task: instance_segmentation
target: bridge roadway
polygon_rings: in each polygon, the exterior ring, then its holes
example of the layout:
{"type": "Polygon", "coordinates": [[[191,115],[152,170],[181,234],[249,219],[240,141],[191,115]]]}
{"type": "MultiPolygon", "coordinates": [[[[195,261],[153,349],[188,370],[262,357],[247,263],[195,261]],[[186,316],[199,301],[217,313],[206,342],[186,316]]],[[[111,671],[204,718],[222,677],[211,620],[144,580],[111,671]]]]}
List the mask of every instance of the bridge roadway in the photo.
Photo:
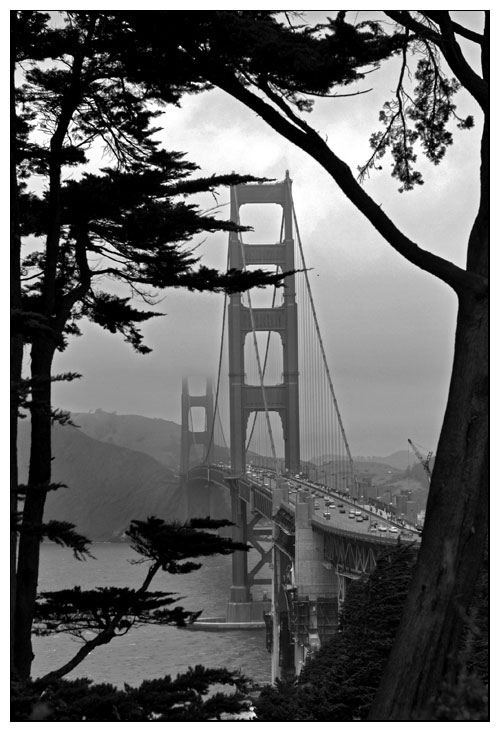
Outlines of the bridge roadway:
{"type": "Polygon", "coordinates": [[[221,463],[199,466],[189,471],[188,482],[195,494],[199,511],[212,510],[215,505],[205,499],[214,493],[209,487],[219,487],[222,495],[231,489],[231,506],[235,523],[246,527],[242,535],[261,553],[260,562],[249,572],[246,557],[233,556],[233,586],[239,593],[242,584],[249,586],[272,583],[272,600],[250,601],[232,595],[227,607],[226,623],[233,628],[235,620],[241,626],[265,615],[268,619],[268,648],[272,649],[272,678],[290,679],[299,673],[309,653],[313,652],[335,634],[338,624],[338,614],[343,604],[349,583],[374,571],[379,555],[399,541],[410,544],[419,544],[420,536],[416,529],[408,524],[402,525],[349,497],[299,477],[278,477],[267,469],[249,468],[244,476],[231,474],[230,466],[221,463]],[[260,580],[255,574],[267,563],[273,566],[273,580],[260,580]],[[258,540],[269,541],[272,529],[272,548],[266,549],[258,540]],[[260,530],[255,526],[262,518],[265,525],[260,530]],[[324,515],[327,501],[331,505],[327,509],[329,516],[324,515]],[[247,511],[253,516],[247,523],[247,511]],[[238,507],[246,506],[240,514],[238,507]]]}
{"type": "MultiPolygon", "coordinates": [[[[298,495],[314,497],[314,516],[311,521],[317,528],[327,533],[337,533],[346,537],[350,536],[371,543],[393,545],[398,541],[420,542],[420,534],[415,527],[407,523],[397,522],[380,513],[373,507],[354,500],[350,497],[304,479],[295,477],[281,478],[280,487],[286,489],[280,507],[294,514],[298,495]],[[367,516],[366,520],[358,521],[348,515],[357,512],[361,516],[367,516]],[[326,511],[330,514],[329,518],[323,515],[326,511]],[[326,500],[330,504],[327,509],[326,500]]],[[[248,503],[254,511],[269,519],[273,518],[272,491],[276,484],[276,476],[268,470],[254,467],[249,468],[244,477],[231,476],[230,465],[219,463],[195,467],[190,472],[190,480],[205,482],[227,489],[228,481],[237,480],[240,497],[248,503]]]]}

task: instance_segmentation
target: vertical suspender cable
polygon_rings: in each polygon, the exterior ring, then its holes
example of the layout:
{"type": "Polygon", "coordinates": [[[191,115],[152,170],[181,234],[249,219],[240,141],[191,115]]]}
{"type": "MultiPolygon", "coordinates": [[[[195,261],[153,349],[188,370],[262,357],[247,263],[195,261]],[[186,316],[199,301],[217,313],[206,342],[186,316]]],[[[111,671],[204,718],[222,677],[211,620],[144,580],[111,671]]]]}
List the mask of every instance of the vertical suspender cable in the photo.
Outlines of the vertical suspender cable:
{"type": "Polygon", "coordinates": [[[325,368],[331,396],[333,401],[349,462],[356,488],[359,495],[359,489],[357,479],[351,454],[337,402],[327,361],[316,312],[311,290],[303,252],[302,244],[298,228],[296,213],[292,202],[292,209],[301,258],[302,266],[304,270],[305,281],[316,331],[318,337],[323,363],[325,368]]]}
{"type": "MultiPolygon", "coordinates": [[[[223,313],[221,334],[218,369],[216,390],[210,437],[206,453],[204,457],[203,464],[206,463],[211,450],[214,438],[214,433],[216,416],[218,409],[220,383],[222,366],[223,354],[224,340],[227,306],[227,293],[225,293],[224,298],[223,313]]],[[[226,270],[228,269],[229,263],[229,252],[228,252],[226,264],[226,270]]],[[[220,424],[223,436],[222,422],[219,415],[220,424]]]]}

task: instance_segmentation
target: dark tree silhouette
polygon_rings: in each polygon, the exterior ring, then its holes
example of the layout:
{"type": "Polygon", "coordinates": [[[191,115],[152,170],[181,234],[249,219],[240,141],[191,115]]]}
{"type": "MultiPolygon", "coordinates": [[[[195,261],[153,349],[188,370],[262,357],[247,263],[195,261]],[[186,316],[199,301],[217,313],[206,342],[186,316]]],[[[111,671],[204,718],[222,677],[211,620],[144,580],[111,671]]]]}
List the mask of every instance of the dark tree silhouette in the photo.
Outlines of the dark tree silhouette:
{"type": "MultiPolygon", "coordinates": [[[[138,71],[147,59],[147,48],[140,49],[123,19],[102,12],[63,12],[50,15],[34,11],[12,11],[12,125],[13,133],[11,270],[12,280],[12,460],[16,466],[16,415],[21,402],[31,415],[31,444],[28,483],[24,488],[20,523],[17,510],[17,475],[13,470],[12,504],[13,562],[17,553],[17,565],[12,574],[15,609],[13,620],[13,659],[16,672],[25,679],[29,675],[33,655],[30,638],[37,586],[40,546],[44,533],[43,515],[47,491],[55,487],[51,482],[51,422],[65,417],[51,409],[52,364],[55,352],[65,348],[69,335],[78,335],[78,321],[85,316],[113,333],[120,332],[138,353],[148,353],[138,326],[159,313],[150,306],[156,302],[155,294],[167,287],[183,287],[197,291],[232,291],[281,282],[282,276],[259,271],[247,274],[238,271],[222,272],[201,266],[190,243],[198,233],[238,228],[231,222],[220,220],[183,199],[198,192],[214,192],[217,187],[256,179],[234,175],[194,178],[195,165],[186,161],[183,154],[160,149],[153,123],[160,112],[157,92],[138,80],[138,71]],[[88,173],[87,166],[100,145],[112,163],[97,173],[88,173]],[[30,347],[30,378],[22,381],[22,346],[30,347]],[[22,258],[21,246],[25,244],[32,250],[22,258]],[[20,531],[18,548],[14,532],[20,531]]],[[[208,83],[193,81],[174,70],[162,80],[162,103],[176,104],[182,94],[200,92],[208,83]]]]}
{"type": "Polygon", "coordinates": [[[110,684],[92,683],[89,679],[81,678],[73,680],[55,679],[42,685],[38,682],[14,683],[12,692],[12,722],[30,721],[101,722],[147,722],[152,721],[187,722],[214,721],[234,718],[249,708],[250,702],[247,693],[249,682],[242,674],[224,669],[207,669],[198,665],[173,679],[169,676],[144,681],[137,687],[126,685],[122,691],[110,684]]]}
{"type": "Polygon", "coordinates": [[[184,626],[194,622],[201,612],[185,611],[181,606],[169,607],[180,599],[171,592],[153,591],[149,589],[154,578],[161,571],[171,574],[185,574],[200,569],[201,563],[184,560],[220,554],[227,555],[236,550],[248,551],[249,546],[218,535],[215,530],[232,525],[231,521],[206,518],[192,519],[186,522],[167,523],[163,520],[155,517],[150,517],[145,521],[133,521],[126,533],[132,548],[140,556],[134,563],[147,563],[148,567],[142,585],[137,589],[113,587],[102,587],[83,591],[80,587],[40,593],[35,611],[34,630],[39,635],[69,634],[80,641],[80,648],[74,656],[59,668],[50,672],[39,681],[40,685],[64,676],[75,668],[95,649],[129,632],[132,628],[147,624],[184,626]]]}
{"type": "MultiPolygon", "coordinates": [[[[339,632],[307,661],[299,677],[294,682],[265,688],[256,703],[256,721],[320,721],[341,722],[366,721],[395,638],[416,560],[417,552],[413,546],[399,546],[386,552],[379,560],[373,574],[350,584],[339,622],[339,632]]],[[[472,607],[466,619],[466,629],[461,639],[459,659],[460,671],[453,685],[446,681],[440,685],[434,698],[429,698],[420,719],[430,718],[442,721],[488,721],[488,667],[484,654],[484,647],[488,638],[487,571],[486,562],[475,590],[472,607]]]]}

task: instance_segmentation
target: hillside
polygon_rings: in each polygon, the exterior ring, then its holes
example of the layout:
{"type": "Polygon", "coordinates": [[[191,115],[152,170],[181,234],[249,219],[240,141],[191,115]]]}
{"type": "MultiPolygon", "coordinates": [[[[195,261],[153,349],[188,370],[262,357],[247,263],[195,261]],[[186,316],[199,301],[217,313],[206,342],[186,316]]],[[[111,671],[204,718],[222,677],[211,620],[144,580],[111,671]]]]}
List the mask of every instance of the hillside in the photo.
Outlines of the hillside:
{"type": "Polygon", "coordinates": [[[389,476],[392,474],[398,474],[402,472],[400,469],[396,469],[391,463],[369,458],[362,460],[356,457],[353,461],[356,474],[362,475],[364,473],[368,473],[375,476],[389,476]]]}
{"type": "MultiPolygon", "coordinates": [[[[75,524],[80,532],[94,540],[107,540],[120,535],[133,519],[141,519],[151,515],[157,515],[171,520],[184,518],[184,502],[179,494],[177,476],[158,461],[146,454],[123,447],[94,439],[73,427],[55,425],[53,429],[53,481],[65,483],[69,488],[49,493],[47,500],[46,519],[56,519],[69,521],[75,524]]],[[[29,444],[29,422],[23,419],[19,426],[19,452],[20,482],[26,482],[29,444]]]]}
{"type": "MultiPolygon", "coordinates": [[[[95,540],[107,540],[120,535],[132,519],[154,514],[170,519],[185,518],[187,505],[186,500],[179,492],[177,472],[179,468],[181,428],[174,422],[135,415],[122,415],[98,410],[93,412],[72,414],[72,419],[80,428],[55,426],[53,432],[53,481],[67,484],[69,488],[50,493],[47,502],[47,517],[73,522],[82,533],[95,540]]],[[[354,457],[355,469],[359,478],[371,477],[372,484],[386,487],[397,493],[404,488],[413,490],[417,501],[424,504],[428,486],[423,469],[419,464],[414,464],[408,473],[408,453],[402,450],[385,457],[354,457]]],[[[26,482],[28,457],[29,427],[27,420],[21,420],[19,440],[20,482],[26,482]]],[[[225,448],[215,450],[214,461],[227,461],[229,457],[225,448]]],[[[336,461],[323,456],[323,468],[334,470],[336,461]]]]}
{"type": "MultiPolygon", "coordinates": [[[[416,462],[416,458],[413,453],[409,453],[408,450],[399,450],[385,457],[373,456],[368,457],[355,455],[353,459],[355,466],[359,463],[370,463],[371,468],[375,464],[383,464],[388,469],[405,470],[410,466],[416,462]]],[[[312,465],[323,466],[327,463],[341,459],[337,456],[329,454],[314,457],[309,461],[312,465]]]]}
{"type": "Polygon", "coordinates": [[[355,456],[353,460],[361,462],[381,463],[397,470],[405,470],[416,462],[416,458],[413,453],[409,453],[408,450],[399,450],[385,457],[372,456],[368,457],[363,457],[355,456]]]}
{"type": "Polygon", "coordinates": [[[94,439],[145,453],[172,470],[177,471],[179,466],[180,452],[181,426],[173,422],[156,418],[149,418],[137,415],[124,415],[106,412],[98,408],[95,412],[81,413],[72,413],[72,421],[80,427],[83,432],[94,439]]]}

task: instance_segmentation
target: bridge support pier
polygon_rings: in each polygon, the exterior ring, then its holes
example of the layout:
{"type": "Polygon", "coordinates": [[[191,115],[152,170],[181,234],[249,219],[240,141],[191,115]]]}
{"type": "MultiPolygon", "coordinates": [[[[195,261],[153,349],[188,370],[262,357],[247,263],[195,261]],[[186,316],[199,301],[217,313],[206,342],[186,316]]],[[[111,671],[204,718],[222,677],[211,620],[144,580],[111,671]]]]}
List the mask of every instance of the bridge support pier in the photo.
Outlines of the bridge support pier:
{"type": "Polygon", "coordinates": [[[240,496],[238,491],[233,488],[231,494],[232,520],[234,524],[232,536],[233,540],[245,543],[251,543],[261,553],[261,559],[250,573],[248,569],[248,557],[246,552],[234,552],[232,560],[232,585],[230,589],[230,597],[227,604],[226,619],[228,623],[263,623],[264,614],[270,610],[270,600],[265,593],[262,600],[254,600],[250,590],[253,584],[270,584],[272,580],[260,579],[256,577],[266,560],[270,561],[270,550],[266,552],[260,545],[254,528],[261,516],[254,515],[249,523],[247,513],[247,504],[240,496]]]}
{"type": "Polygon", "coordinates": [[[325,534],[313,528],[314,498],[304,494],[297,496],[294,514],[290,514],[284,507],[288,502],[287,491],[282,489],[274,497],[273,514],[275,526],[275,569],[273,594],[275,599],[273,611],[274,631],[276,635],[273,645],[272,675],[283,680],[291,680],[299,674],[308,656],[316,651],[336,632],[338,624],[338,606],[339,584],[335,565],[325,558],[325,534]]]}
{"type": "Polygon", "coordinates": [[[303,502],[297,502],[295,517],[295,578],[297,607],[307,609],[307,620],[296,637],[294,657],[295,674],[299,674],[309,653],[318,650],[328,637],[332,636],[336,631],[338,623],[338,600],[339,588],[338,577],[333,565],[325,560],[324,534],[313,529],[311,520],[314,515],[314,500],[309,497],[303,502]]]}
{"type": "MultiPolygon", "coordinates": [[[[240,603],[247,603],[251,601],[250,590],[248,584],[248,577],[247,554],[243,551],[238,551],[233,554],[232,568],[232,585],[230,591],[230,597],[229,604],[240,603]]],[[[247,528],[247,517],[246,504],[240,499],[239,495],[232,491],[231,496],[232,520],[234,524],[232,540],[244,543],[248,543],[247,528]]]]}

